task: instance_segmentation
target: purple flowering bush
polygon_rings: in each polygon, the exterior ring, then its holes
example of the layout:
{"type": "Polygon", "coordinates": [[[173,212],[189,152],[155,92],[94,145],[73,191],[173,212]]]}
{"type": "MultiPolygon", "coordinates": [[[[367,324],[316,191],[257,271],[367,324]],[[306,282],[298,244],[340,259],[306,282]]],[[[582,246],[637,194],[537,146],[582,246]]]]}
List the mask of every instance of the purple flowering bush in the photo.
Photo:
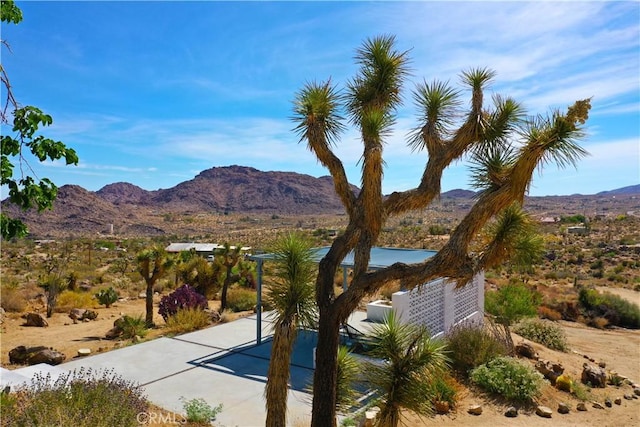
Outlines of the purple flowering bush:
{"type": "Polygon", "coordinates": [[[159,306],[159,313],[165,321],[171,316],[175,315],[179,309],[200,309],[205,310],[208,306],[207,299],[192,287],[185,284],[161,299],[159,306]]]}

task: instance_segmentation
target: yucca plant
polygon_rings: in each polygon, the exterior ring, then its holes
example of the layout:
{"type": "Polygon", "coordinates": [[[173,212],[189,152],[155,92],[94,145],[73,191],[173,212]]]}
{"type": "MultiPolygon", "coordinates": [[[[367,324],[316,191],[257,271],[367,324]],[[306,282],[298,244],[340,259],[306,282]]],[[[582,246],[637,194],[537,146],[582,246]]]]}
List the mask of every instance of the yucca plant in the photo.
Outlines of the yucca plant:
{"type": "Polygon", "coordinates": [[[266,299],[274,312],[272,351],[269,365],[265,393],[267,414],[265,426],[277,427],[286,425],[288,385],[290,374],[290,360],[298,328],[315,325],[316,309],[313,281],[316,269],[310,244],[303,236],[296,234],[288,234],[279,238],[275,243],[272,252],[275,258],[273,279],[269,284],[266,299]]]}
{"type": "Polygon", "coordinates": [[[438,340],[433,340],[425,327],[409,323],[402,323],[393,310],[382,324],[373,326],[371,336],[374,343],[369,355],[385,362],[379,364],[367,362],[363,370],[369,384],[380,393],[379,403],[380,410],[378,426],[397,427],[401,420],[401,409],[408,409],[420,415],[430,415],[433,410],[432,403],[437,396],[434,384],[449,365],[444,343],[438,340]]]}

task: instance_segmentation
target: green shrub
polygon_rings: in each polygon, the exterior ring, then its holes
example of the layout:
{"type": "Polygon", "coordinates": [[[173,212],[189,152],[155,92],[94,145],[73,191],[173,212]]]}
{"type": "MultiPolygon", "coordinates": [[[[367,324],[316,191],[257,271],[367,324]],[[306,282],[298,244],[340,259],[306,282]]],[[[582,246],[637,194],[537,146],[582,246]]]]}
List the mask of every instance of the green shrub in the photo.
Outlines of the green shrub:
{"type": "Polygon", "coordinates": [[[607,319],[609,324],[636,329],[640,328],[640,306],[608,292],[601,293],[594,289],[582,288],[579,292],[579,301],[583,308],[590,312],[591,317],[603,317],[607,319]]]}
{"type": "Polygon", "coordinates": [[[514,327],[514,332],[530,340],[543,345],[551,349],[565,352],[568,351],[568,345],[566,335],[560,326],[550,321],[535,319],[525,319],[514,327]]]}
{"type": "Polygon", "coordinates": [[[38,374],[18,393],[2,399],[2,426],[63,426],[86,427],[139,426],[136,415],[147,411],[148,404],[145,398],[141,387],[116,375],[111,371],[96,372],[82,369],[64,373],[53,382],[49,374],[45,377],[38,374]]]}
{"type": "Polygon", "coordinates": [[[95,294],[98,301],[101,305],[105,305],[106,308],[109,308],[112,304],[118,300],[118,292],[112,287],[108,287],[110,288],[102,289],[95,294]]]}
{"type": "Polygon", "coordinates": [[[230,311],[236,312],[252,310],[255,308],[257,301],[257,296],[255,291],[249,289],[239,288],[229,289],[227,296],[227,306],[230,311]]]}
{"type": "Polygon", "coordinates": [[[204,399],[200,398],[188,400],[181,398],[188,422],[203,424],[209,425],[212,420],[215,420],[216,416],[222,411],[222,403],[215,407],[210,406],[204,399]]]}
{"type": "Polygon", "coordinates": [[[146,323],[144,318],[140,315],[133,317],[128,315],[124,315],[121,319],[123,320],[119,324],[123,331],[122,337],[126,339],[131,339],[136,336],[143,337],[146,335],[147,331],[146,323]]]}
{"type": "Polygon", "coordinates": [[[480,366],[472,371],[470,377],[472,381],[487,391],[500,395],[508,399],[523,402],[529,402],[540,393],[540,390],[544,382],[542,375],[529,366],[522,363],[516,359],[509,357],[500,357],[480,366]]]}
{"type": "Polygon", "coordinates": [[[190,308],[186,309],[179,309],[175,314],[168,317],[166,321],[166,325],[170,332],[177,333],[185,333],[197,330],[205,327],[210,324],[210,314],[198,308],[190,308]]]}
{"type": "Polygon", "coordinates": [[[510,283],[496,291],[490,291],[485,294],[485,307],[488,312],[496,317],[497,324],[510,325],[515,323],[525,317],[531,317],[537,315],[537,308],[541,302],[540,294],[531,290],[523,283],[510,283]]]}
{"type": "Polygon", "coordinates": [[[471,370],[497,357],[506,355],[508,352],[506,345],[493,334],[489,331],[481,327],[473,325],[460,325],[451,329],[446,337],[447,347],[451,361],[452,368],[462,375],[467,376],[471,370]]]}

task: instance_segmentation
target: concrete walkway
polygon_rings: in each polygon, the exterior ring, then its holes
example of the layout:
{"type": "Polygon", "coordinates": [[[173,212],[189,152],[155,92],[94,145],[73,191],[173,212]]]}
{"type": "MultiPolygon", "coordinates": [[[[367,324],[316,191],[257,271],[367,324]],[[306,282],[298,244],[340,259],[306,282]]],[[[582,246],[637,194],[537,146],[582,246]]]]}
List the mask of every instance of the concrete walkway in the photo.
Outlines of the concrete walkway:
{"type": "MultiPolygon", "coordinates": [[[[21,383],[38,372],[49,373],[55,378],[59,373],[76,369],[110,370],[126,379],[140,384],[144,389],[148,399],[157,406],[179,413],[183,413],[183,400],[202,398],[213,407],[222,404],[223,408],[216,421],[217,426],[263,426],[266,418],[264,392],[271,350],[271,324],[268,312],[262,315],[262,330],[263,342],[256,346],[257,315],[171,338],[164,337],[99,354],[74,360],[54,367],[47,365],[32,366],[10,371],[3,369],[0,379],[2,386],[21,383]]],[[[303,332],[298,335],[291,364],[290,392],[288,399],[289,425],[308,425],[311,417],[311,395],[305,391],[313,378],[313,349],[316,343],[315,332],[303,332]]],[[[356,313],[352,323],[366,330],[363,313],[356,313]]]]}

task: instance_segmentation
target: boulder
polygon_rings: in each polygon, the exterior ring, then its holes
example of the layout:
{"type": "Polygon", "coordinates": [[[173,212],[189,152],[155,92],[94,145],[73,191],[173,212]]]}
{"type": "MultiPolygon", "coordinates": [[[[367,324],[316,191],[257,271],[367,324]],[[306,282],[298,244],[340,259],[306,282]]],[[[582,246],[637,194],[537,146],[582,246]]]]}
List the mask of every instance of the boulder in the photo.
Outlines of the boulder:
{"type": "Polygon", "coordinates": [[[535,365],[535,369],[543,375],[546,379],[550,381],[552,385],[555,385],[557,378],[564,373],[564,367],[559,363],[553,363],[546,361],[538,361],[535,365]]]}
{"type": "Polygon", "coordinates": [[[517,355],[530,359],[534,360],[538,360],[539,358],[538,354],[537,353],[531,344],[523,342],[521,343],[516,345],[515,347],[515,351],[517,355]]]}
{"type": "Polygon", "coordinates": [[[96,319],[98,315],[97,311],[75,308],[70,311],[69,316],[73,321],[74,325],[79,321],[87,321],[96,319]]]}
{"type": "Polygon", "coordinates": [[[51,365],[56,365],[60,364],[65,360],[66,356],[62,353],[52,349],[46,349],[38,352],[29,357],[29,364],[32,365],[43,363],[51,365]]]}
{"type": "Polygon", "coordinates": [[[623,400],[619,397],[617,398],[615,398],[614,403],[617,405],[621,405],[622,401],[623,400]]]}
{"type": "Polygon", "coordinates": [[[607,397],[604,402],[606,407],[610,408],[612,407],[612,403],[611,399],[607,397]]]}
{"type": "Polygon", "coordinates": [[[504,415],[507,417],[512,418],[514,418],[518,416],[518,411],[516,407],[510,406],[506,411],[504,415]]]}
{"type": "Polygon", "coordinates": [[[477,416],[482,414],[483,409],[481,405],[473,405],[469,407],[467,412],[472,415],[476,415],[477,416]]]}
{"type": "Polygon", "coordinates": [[[558,413],[563,414],[568,414],[570,411],[570,406],[566,403],[559,403],[558,406],[558,413]]]}
{"type": "Polygon", "coordinates": [[[435,410],[437,414],[445,414],[449,413],[451,409],[450,406],[449,402],[437,400],[434,403],[435,410]]]}
{"type": "Polygon", "coordinates": [[[579,411],[587,411],[587,408],[585,403],[583,402],[579,402],[576,407],[576,410],[579,411]]]}
{"type": "Polygon", "coordinates": [[[123,316],[115,320],[113,324],[113,328],[108,331],[105,335],[106,340],[107,339],[113,339],[117,338],[124,333],[124,324],[125,320],[123,316]]]}
{"type": "Polygon", "coordinates": [[[594,401],[593,403],[592,401],[592,407],[596,409],[604,409],[604,406],[598,402],[594,401]]]}
{"type": "Polygon", "coordinates": [[[48,327],[48,323],[45,318],[45,317],[38,313],[35,313],[31,312],[23,316],[25,320],[25,322],[23,326],[44,327],[48,327]]]}
{"type": "Polygon", "coordinates": [[[582,383],[591,385],[591,387],[599,388],[603,388],[606,386],[607,378],[606,371],[602,368],[598,367],[585,363],[583,366],[583,371],[581,377],[582,383]]]}
{"type": "Polygon", "coordinates": [[[57,365],[63,362],[66,357],[64,354],[50,348],[43,346],[30,347],[22,346],[17,346],[9,352],[9,359],[11,364],[21,364],[34,365],[40,363],[44,363],[52,365],[57,365]]]}
{"type": "Polygon", "coordinates": [[[536,411],[535,411],[538,416],[545,418],[551,418],[553,413],[553,411],[549,408],[545,406],[540,405],[536,407],[536,411]]]}

